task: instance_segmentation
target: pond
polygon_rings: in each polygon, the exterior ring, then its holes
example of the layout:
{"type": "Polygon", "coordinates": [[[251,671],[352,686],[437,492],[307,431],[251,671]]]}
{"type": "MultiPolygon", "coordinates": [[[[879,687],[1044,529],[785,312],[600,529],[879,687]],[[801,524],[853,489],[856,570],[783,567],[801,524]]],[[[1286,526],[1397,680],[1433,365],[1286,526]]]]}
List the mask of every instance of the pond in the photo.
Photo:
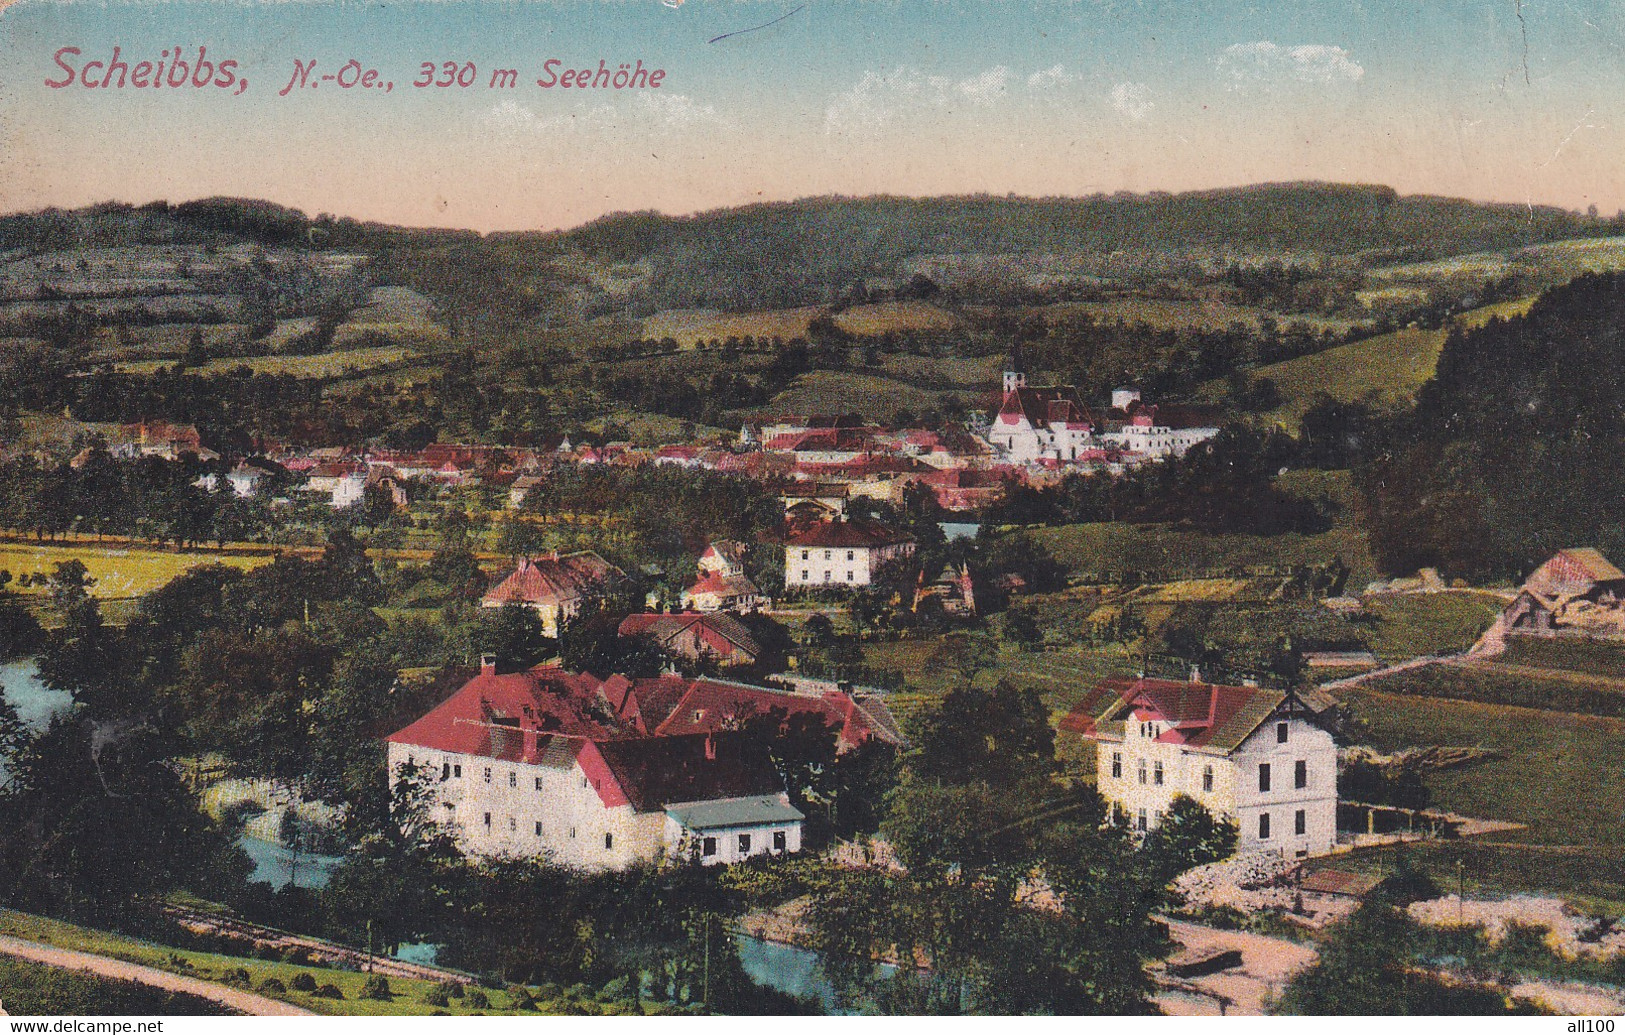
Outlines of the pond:
{"type": "Polygon", "coordinates": [[[948,541],[963,539],[974,539],[979,533],[981,525],[975,522],[939,522],[939,527],[948,541]]]}
{"type": "Polygon", "coordinates": [[[244,835],[237,841],[256,866],[249,878],[250,881],[268,883],[275,889],[285,888],[293,879],[300,888],[319,889],[327,886],[333,872],[342,861],[342,857],[301,852],[297,860],[297,874],[295,870],[293,853],[282,845],[244,835]]]}
{"type": "MultiPolygon", "coordinates": [[[[66,712],[72,705],[72,696],[65,692],[51,690],[40,681],[37,663],[31,659],[0,663],[0,697],[14,706],[24,724],[33,731],[40,731],[46,728],[53,717],[66,712]]],[[[0,779],[6,774],[5,759],[0,757],[0,779]]]]}

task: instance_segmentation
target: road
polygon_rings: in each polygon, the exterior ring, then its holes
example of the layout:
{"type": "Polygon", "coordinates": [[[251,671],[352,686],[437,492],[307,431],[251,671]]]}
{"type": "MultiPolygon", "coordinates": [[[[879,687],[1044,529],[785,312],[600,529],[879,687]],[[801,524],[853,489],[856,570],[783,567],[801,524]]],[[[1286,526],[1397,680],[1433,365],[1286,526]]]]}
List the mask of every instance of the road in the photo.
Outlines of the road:
{"type": "Polygon", "coordinates": [[[170,991],[188,994],[212,1001],[240,1013],[253,1016],[305,1016],[311,1013],[296,1006],[225,985],[184,976],[124,961],[11,937],[0,935],[0,953],[49,966],[88,972],[109,978],[127,980],[170,991]]]}
{"type": "Polygon", "coordinates": [[[1227,1000],[1224,1012],[1229,1015],[1263,1015],[1266,997],[1278,995],[1292,974],[1315,961],[1316,949],[1293,941],[1246,932],[1222,930],[1169,919],[1171,935],[1190,950],[1239,949],[1243,960],[1241,967],[1201,977],[1180,980],[1193,991],[1180,995],[1158,994],[1157,1003],[1170,1015],[1218,1015],[1220,998],[1227,1000]]]}

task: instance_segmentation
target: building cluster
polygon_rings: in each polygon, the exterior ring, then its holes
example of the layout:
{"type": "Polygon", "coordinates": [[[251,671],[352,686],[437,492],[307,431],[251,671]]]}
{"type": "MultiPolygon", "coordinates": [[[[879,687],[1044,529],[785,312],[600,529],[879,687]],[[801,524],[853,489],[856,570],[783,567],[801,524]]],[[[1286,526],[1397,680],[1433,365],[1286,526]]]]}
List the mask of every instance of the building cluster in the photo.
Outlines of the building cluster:
{"type": "Polygon", "coordinates": [[[875,738],[893,745],[903,742],[895,721],[879,698],[822,688],[786,690],[714,679],[597,677],[550,666],[503,674],[488,657],[478,673],[434,709],[386,739],[391,780],[416,779],[425,787],[434,819],[452,832],[462,850],[476,856],[545,857],[558,864],[591,870],[614,869],[665,858],[692,858],[706,865],[763,855],[799,852],[803,821],[770,757],[769,742],[749,727],[755,722],[772,730],[795,716],[822,723],[835,734],[837,750],[844,752],[875,738]]]}

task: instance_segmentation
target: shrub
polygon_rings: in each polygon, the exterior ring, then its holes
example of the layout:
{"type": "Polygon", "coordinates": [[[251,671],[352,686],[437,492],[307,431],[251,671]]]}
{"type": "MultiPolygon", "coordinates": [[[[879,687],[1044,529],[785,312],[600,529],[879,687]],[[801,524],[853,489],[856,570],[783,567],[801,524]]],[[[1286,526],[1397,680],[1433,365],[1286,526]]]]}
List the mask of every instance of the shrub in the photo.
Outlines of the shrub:
{"type": "Polygon", "coordinates": [[[393,998],[393,994],[386,976],[379,974],[370,974],[364,981],[360,994],[361,998],[366,999],[387,1001],[393,998]]]}
{"type": "Polygon", "coordinates": [[[239,967],[226,971],[221,978],[224,982],[242,987],[252,987],[252,978],[247,970],[239,967]]]}
{"type": "Polygon", "coordinates": [[[296,990],[304,992],[315,992],[317,989],[317,984],[313,976],[306,972],[300,972],[291,980],[291,987],[296,990]]]}
{"type": "Polygon", "coordinates": [[[437,987],[447,996],[452,999],[462,999],[465,995],[465,990],[462,982],[448,979],[439,983],[437,987]]]}
{"type": "Polygon", "coordinates": [[[510,998],[512,1008],[525,1011],[532,1011],[536,1009],[535,1001],[528,989],[521,985],[509,985],[506,990],[510,998]]]}
{"type": "Polygon", "coordinates": [[[274,977],[270,977],[262,981],[259,987],[259,991],[264,994],[273,996],[287,993],[287,988],[282,981],[274,977]]]}
{"type": "Polygon", "coordinates": [[[608,1002],[628,997],[630,985],[629,978],[622,976],[607,982],[599,992],[597,997],[600,1002],[608,1002]]]}
{"type": "Polygon", "coordinates": [[[437,985],[426,990],[423,996],[424,1002],[428,1005],[444,1008],[449,1007],[450,999],[443,987],[437,985]]]}
{"type": "Polygon", "coordinates": [[[474,987],[467,990],[465,994],[465,1003],[469,1008],[478,1010],[489,1008],[490,1004],[489,998],[484,989],[478,987],[474,987]]]}
{"type": "Polygon", "coordinates": [[[337,985],[331,983],[327,983],[322,985],[312,993],[315,997],[339,1000],[345,999],[343,992],[337,985]]]}

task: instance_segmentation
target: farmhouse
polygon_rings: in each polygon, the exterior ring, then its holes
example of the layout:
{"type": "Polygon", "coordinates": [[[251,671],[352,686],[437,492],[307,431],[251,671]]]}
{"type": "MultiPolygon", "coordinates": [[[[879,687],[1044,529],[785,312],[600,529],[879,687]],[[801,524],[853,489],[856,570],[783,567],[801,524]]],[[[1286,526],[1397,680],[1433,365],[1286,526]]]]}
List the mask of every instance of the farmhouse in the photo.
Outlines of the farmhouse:
{"type": "Polygon", "coordinates": [[[1329,853],[1336,846],[1337,752],[1323,715],[1292,691],[1139,678],[1107,680],[1098,686],[1061,722],[1061,729],[1095,742],[1097,755],[1097,786],[1119,815],[1139,831],[1154,829],[1176,795],[1185,795],[1239,824],[1238,852],[1274,850],[1289,858],[1329,853]]]}
{"type": "Polygon", "coordinates": [[[556,551],[539,557],[522,559],[516,569],[482,598],[482,608],[497,608],[514,603],[536,610],[541,617],[545,635],[556,637],[563,621],[578,616],[589,597],[607,590],[625,578],[625,573],[594,552],[585,551],[561,556],[556,551]]]}
{"type": "Polygon", "coordinates": [[[698,662],[708,661],[720,666],[746,666],[755,664],[762,650],[745,626],[731,615],[719,613],[709,614],[683,613],[679,614],[646,614],[628,615],[617,628],[620,637],[649,636],[665,654],[698,662]]]}
{"type": "Polygon", "coordinates": [[[1593,547],[1577,547],[1561,550],[1530,575],[1503,614],[1500,623],[1505,632],[1514,635],[1613,637],[1625,636],[1625,574],[1593,547]]]}
{"type": "Polygon", "coordinates": [[[881,568],[891,560],[912,555],[916,545],[911,537],[869,522],[829,521],[793,529],[785,538],[785,588],[838,587],[858,587],[870,585],[881,568]]]}
{"type": "Polygon", "coordinates": [[[753,612],[769,607],[772,603],[744,573],[745,544],[732,540],[719,540],[709,544],[697,563],[699,578],[680,594],[683,609],[706,613],[721,611],[753,612]]]}

